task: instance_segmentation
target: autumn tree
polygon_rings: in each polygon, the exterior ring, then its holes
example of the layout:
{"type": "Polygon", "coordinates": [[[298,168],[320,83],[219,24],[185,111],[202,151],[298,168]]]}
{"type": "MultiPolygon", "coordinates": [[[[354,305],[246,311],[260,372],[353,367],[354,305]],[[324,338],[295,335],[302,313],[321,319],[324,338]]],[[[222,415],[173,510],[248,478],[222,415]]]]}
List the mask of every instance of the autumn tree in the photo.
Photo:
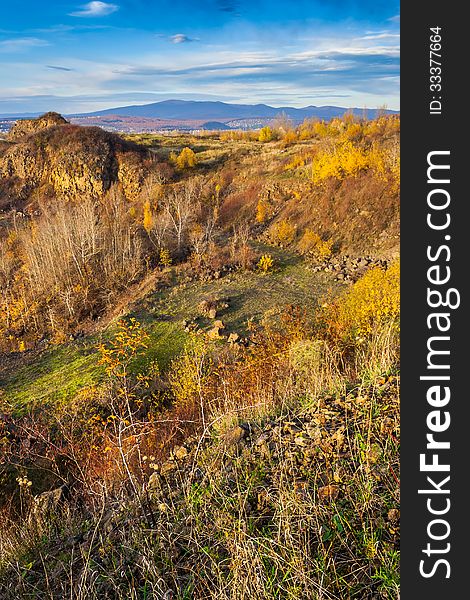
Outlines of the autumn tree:
{"type": "Polygon", "coordinates": [[[272,141],[273,137],[273,133],[272,129],[268,126],[265,126],[260,130],[258,138],[258,141],[264,143],[272,141]]]}
{"type": "Polygon", "coordinates": [[[179,169],[192,168],[197,164],[197,159],[196,155],[193,150],[188,147],[184,147],[176,159],[176,164],[179,169]]]}

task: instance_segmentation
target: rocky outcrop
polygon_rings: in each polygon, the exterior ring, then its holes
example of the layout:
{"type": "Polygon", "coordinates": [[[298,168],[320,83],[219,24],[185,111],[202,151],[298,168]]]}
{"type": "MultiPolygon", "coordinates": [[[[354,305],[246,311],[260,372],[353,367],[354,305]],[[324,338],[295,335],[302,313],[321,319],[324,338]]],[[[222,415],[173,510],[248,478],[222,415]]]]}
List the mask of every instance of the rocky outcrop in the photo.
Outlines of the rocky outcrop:
{"type": "Polygon", "coordinates": [[[95,127],[83,127],[72,125],[54,113],[49,113],[35,120],[18,122],[10,135],[10,144],[0,152],[0,208],[11,206],[22,208],[30,202],[34,195],[43,198],[52,196],[75,200],[85,196],[99,198],[115,184],[119,185],[127,198],[131,200],[139,194],[148,169],[148,151],[140,146],[124,140],[117,135],[95,127]]]}
{"type": "Polygon", "coordinates": [[[35,119],[18,120],[10,131],[7,137],[8,141],[17,141],[30,135],[51,127],[59,125],[64,125],[68,123],[66,119],[56,112],[49,112],[35,119]]]}

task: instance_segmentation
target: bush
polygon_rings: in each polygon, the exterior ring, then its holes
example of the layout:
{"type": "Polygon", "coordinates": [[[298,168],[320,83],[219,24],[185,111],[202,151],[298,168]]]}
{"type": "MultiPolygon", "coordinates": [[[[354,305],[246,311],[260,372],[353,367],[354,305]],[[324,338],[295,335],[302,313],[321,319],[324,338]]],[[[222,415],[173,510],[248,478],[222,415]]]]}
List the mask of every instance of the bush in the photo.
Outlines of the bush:
{"type": "Polygon", "coordinates": [[[274,265],[274,261],[271,255],[267,254],[263,254],[265,255],[262,255],[257,265],[258,269],[264,274],[268,273],[269,272],[273,269],[274,265]]]}
{"type": "Polygon", "coordinates": [[[259,141],[265,143],[265,142],[269,142],[273,140],[273,133],[272,129],[268,126],[266,126],[261,129],[259,133],[258,140],[259,141]]]}
{"type": "Polygon", "coordinates": [[[283,247],[289,246],[294,241],[296,234],[296,226],[284,219],[275,223],[269,228],[268,235],[269,238],[272,243],[283,247]]]}
{"type": "Polygon", "coordinates": [[[336,339],[355,343],[363,338],[369,337],[386,324],[391,323],[395,329],[399,331],[400,293],[400,268],[399,261],[395,261],[387,270],[377,267],[368,270],[343,296],[327,307],[324,316],[330,334],[336,339]]]}
{"type": "Polygon", "coordinates": [[[306,229],[298,245],[299,250],[302,254],[311,256],[319,260],[325,260],[331,257],[332,251],[332,240],[325,241],[316,233],[310,229],[306,229]]]}
{"type": "Polygon", "coordinates": [[[258,201],[256,211],[256,222],[260,223],[264,223],[271,215],[273,209],[271,203],[265,198],[260,198],[258,201]]]}
{"type": "Polygon", "coordinates": [[[196,155],[192,149],[186,147],[182,149],[182,150],[175,160],[176,166],[180,169],[191,168],[195,167],[197,163],[197,159],[196,155]]]}
{"type": "Polygon", "coordinates": [[[284,170],[294,170],[305,165],[306,164],[306,160],[305,156],[301,155],[294,155],[284,167],[284,170]]]}

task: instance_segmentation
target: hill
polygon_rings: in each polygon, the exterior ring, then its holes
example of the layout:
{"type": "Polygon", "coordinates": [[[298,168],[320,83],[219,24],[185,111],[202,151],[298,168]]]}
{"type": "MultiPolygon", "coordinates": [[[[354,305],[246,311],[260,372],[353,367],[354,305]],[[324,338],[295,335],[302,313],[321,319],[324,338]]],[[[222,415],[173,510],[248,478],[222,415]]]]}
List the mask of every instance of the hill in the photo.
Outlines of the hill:
{"type": "Polygon", "coordinates": [[[4,142],[0,150],[0,209],[15,207],[22,210],[34,197],[60,196],[70,199],[75,199],[83,195],[99,198],[115,184],[121,185],[125,195],[131,198],[139,192],[147,169],[146,163],[149,159],[148,151],[140,146],[97,127],[81,127],[71,124],[56,113],[48,113],[36,119],[18,121],[8,135],[9,144],[4,142]]]}
{"type": "Polygon", "coordinates": [[[391,600],[398,592],[399,546],[399,117],[385,114],[372,121],[347,116],[327,121],[284,122],[255,131],[210,131],[194,134],[116,136],[96,128],[71,125],[55,114],[20,125],[0,148],[1,182],[13,193],[0,218],[0,598],[24,598],[231,600],[343,599],[391,600]]]}
{"type": "MultiPolygon", "coordinates": [[[[148,117],[178,120],[200,120],[215,121],[219,120],[226,121],[241,119],[266,118],[273,119],[282,113],[296,122],[300,122],[307,118],[315,117],[328,120],[335,117],[339,117],[348,112],[358,116],[364,116],[368,118],[374,118],[379,111],[372,109],[350,108],[331,106],[308,106],[303,108],[281,107],[277,108],[263,104],[249,105],[208,101],[168,100],[144,105],[123,106],[89,113],[79,116],[100,116],[111,115],[148,117]]],[[[395,114],[397,111],[384,111],[388,114],[395,114]]]]}

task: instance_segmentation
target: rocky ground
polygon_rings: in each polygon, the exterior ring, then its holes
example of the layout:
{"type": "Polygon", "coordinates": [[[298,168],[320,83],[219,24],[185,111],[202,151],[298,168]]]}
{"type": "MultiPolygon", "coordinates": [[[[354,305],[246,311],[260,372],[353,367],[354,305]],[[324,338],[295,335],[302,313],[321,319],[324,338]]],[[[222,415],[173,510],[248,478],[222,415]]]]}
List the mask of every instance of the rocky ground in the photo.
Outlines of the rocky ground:
{"type": "MultiPolygon", "coordinates": [[[[325,395],[313,403],[298,404],[258,420],[212,425],[203,436],[192,436],[174,448],[166,461],[156,462],[153,456],[142,456],[145,475],[138,502],[109,505],[91,521],[84,516],[81,526],[64,539],[58,522],[55,535],[41,543],[41,558],[30,563],[27,553],[0,583],[2,598],[17,598],[29,589],[40,595],[48,588],[41,574],[44,568],[55,577],[48,582],[50,598],[76,596],[86,583],[90,598],[115,598],[129,585],[129,578],[146,586],[148,599],[269,597],[315,599],[345,599],[341,581],[347,577],[350,598],[377,600],[396,597],[398,583],[394,574],[399,544],[399,468],[396,450],[399,441],[398,408],[398,378],[386,377],[347,392],[325,395]],[[335,570],[324,570],[320,555],[335,559],[335,570]],[[257,564],[243,563],[245,553],[254,546],[259,549],[251,557],[257,564]],[[233,591],[220,596],[220,581],[233,591]],[[371,577],[379,563],[383,566],[378,576],[371,577]]],[[[67,522],[69,496],[63,486],[36,498],[32,518],[39,522],[59,510],[67,522]]]]}

